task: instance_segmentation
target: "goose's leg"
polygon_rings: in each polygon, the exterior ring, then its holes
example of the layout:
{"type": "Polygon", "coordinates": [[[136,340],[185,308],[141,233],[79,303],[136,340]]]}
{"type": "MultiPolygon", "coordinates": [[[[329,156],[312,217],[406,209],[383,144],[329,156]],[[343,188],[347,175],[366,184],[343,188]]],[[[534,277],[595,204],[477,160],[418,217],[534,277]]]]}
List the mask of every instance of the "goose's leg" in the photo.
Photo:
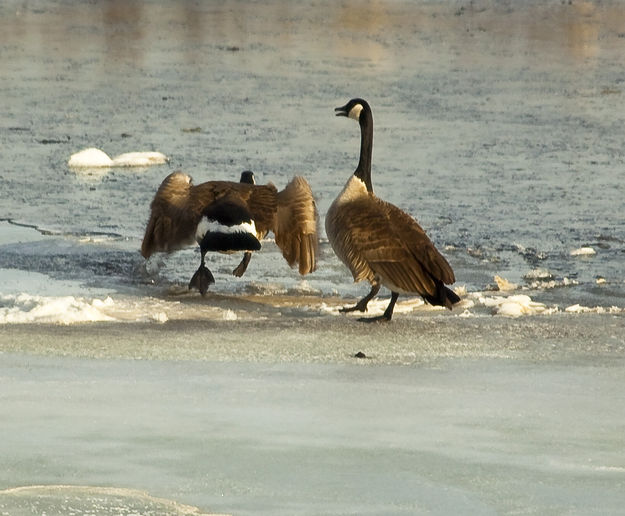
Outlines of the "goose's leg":
{"type": "Polygon", "coordinates": [[[202,252],[201,263],[198,269],[194,274],[191,279],[189,283],[189,291],[193,288],[197,288],[203,297],[207,293],[209,285],[215,282],[214,278],[211,272],[205,265],[205,252],[202,252]]]}
{"type": "Polygon", "coordinates": [[[391,320],[394,309],[399,293],[395,292],[392,292],[391,298],[390,302],[385,311],[383,315],[375,317],[369,318],[360,318],[357,320],[364,322],[387,322],[391,320]]]}
{"type": "Polygon", "coordinates": [[[367,311],[367,306],[369,301],[379,292],[380,288],[379,282],[372,284],[371,291],[354,306],[352,307],[346,307],[339,309],[339,312],[346,313],[346,312],[359,311],[363,312],[367,311]]]}
{"type": "Polygon", "coordinates": [[[245,272],[251,259],[252,254],[250,251],[246,251],[240,263],[233,271],[233,275],[237,277],[241,277],[245,272]]]}

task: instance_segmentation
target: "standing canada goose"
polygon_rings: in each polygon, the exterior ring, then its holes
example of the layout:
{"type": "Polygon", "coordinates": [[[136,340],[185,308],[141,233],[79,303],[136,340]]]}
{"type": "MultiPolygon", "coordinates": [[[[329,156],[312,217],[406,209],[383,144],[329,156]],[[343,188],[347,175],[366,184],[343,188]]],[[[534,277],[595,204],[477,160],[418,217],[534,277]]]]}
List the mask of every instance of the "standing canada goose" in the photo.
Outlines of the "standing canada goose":
{"type": "Polygon", "coordinates": [[[206,293],[210,284],[214,282],[214,277],[205,264],[205,256],[208,250],[229,253],[243,250],[246,254],[233,274],[240,277],[246,270],[252,252],[261,249],[260,241],[270,230],[274,233],[276,243],[290,266],[298,265],[300,274],[306,274],[316,270],[318,241],[317,234],[317,214],[315,202],[307,181],[301,177],[295,177],[280,193],[272,183],[265,185],[256,185],[251,172],[247,171],[242,174],[240,182],[210,181],[194,186],[190,176],[182,172],[171,173],[161,184],[151,204],[151,213],[146,229],[141,249],[142,255],[147,259],[155,252],[172,252],[196,242],[201,246],[201,264],[189,283],[189,288],[198,288],[202,295],[206,293]]]}
{"type": "Polygon", "coordinates": [[[371,109],[365,100],[357,98],[349,101],[346,105],[335,109],[336,115],[348,117],[359,122],[361,133],[360,159],[357,168],[329,209],[326,218],[326,233],[336,254],[350,270],[356,282],[367,279],[372,285],[371,291],[354,306],[341,309],[342,312],[366,311],[368,303],[378,292],[382,284],[391,290],[391,300],[383,315],[378,317],[359,319],[363,321],[390,321],[399,293],[419,294],[430,304],[450,308],[461,299],[444,284],[453,284],[455,280],[452,268],[435,247],[419,224],[409,215],[395,206],[380,199],[374,194],[371,179],[371,165],[373,134],[373,121],[371,109]]]}

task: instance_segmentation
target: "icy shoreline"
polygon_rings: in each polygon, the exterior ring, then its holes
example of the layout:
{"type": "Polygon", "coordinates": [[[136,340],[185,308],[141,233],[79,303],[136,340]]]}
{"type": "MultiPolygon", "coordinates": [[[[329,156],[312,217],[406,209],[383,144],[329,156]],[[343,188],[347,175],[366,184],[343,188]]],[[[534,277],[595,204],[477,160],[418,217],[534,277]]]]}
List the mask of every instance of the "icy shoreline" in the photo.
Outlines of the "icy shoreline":
{"type": "MultiPolygon", "coordinates": [[[[443,359],[401,367],[354,359],[355,363],[311,364],[303,363],[234,361],[202,361],[178,352],[179,360],[132,360],[4,353],[0,365],[4,400],[1,406],[4,434],[0,449],[3,460],[0,487],[47,484],[116,486],[123,494],[138,490],[181,503],[228,514],[285,516],[316,514],[472,514],[479,515],[533,513],[620,514],[624,501],[622,382],[625,365],[622,352],[603,357],[583,350],[579,359],[546,361],[527,353],[527,359],[513,360],[489,357],[443,359]]],[[[183,325],[159,336],[147,331],[143,338],[157,347],[178,347],[184,339],[194,340],[199,348],[215,328],[197,327],[179,339],[172,338],[183,331],[183,325]]],[[[123,340],[127,334],[109,334],[108,341],[123,340]]],[[[88,335],[82,334],[83,349],[90,349],[88,335]]],[[[99,497],[100,508],[116,500],[99,497]]],[[[541,344],[550,349],[555,343],[548,340],[541,344]]],[[[354,345],[362,336],[350,335],[354,345]]],[[[76,333],[76,326],[62,337],[76,333]]]]}

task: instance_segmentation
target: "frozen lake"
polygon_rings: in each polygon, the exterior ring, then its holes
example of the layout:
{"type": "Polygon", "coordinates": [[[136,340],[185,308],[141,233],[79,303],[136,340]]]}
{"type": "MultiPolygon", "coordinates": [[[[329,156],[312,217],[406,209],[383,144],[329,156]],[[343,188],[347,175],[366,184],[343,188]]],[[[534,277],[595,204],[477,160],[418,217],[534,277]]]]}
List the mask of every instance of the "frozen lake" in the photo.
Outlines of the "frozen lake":
{"type": "MultiPolygon", "coordinates": [[[[355,514],[622,514],[625,503],[625,224],[623,132],[625,80],[625,5],[619,1],[542,2],[476,1],[214,2],[10,0],[0,3],[0,371],[0,515],[65,514],[355,514]],[[333,108],[358,95],[370,101],[374,117],[373,184],[377,194],[415,215],[454,268],[462,304],[450,313],[425,307],[420,299],[401,297],[391,326],[364,326],[337,310],[365,293],[333,254],[322,230],[318,271],[303,279],[285,265],[273,240],[266,240],[242,279],[230,275],[240,256],[209,256],[216,282],[206,299],[186,288],[200,258],[195,248],[144,262],[138,252],[152,197],[165,175],[181,168],[196,180],[237,179],[244,168],[282,188],[294,174],[306,176],[315,194],[321,219],[356,165],[359,137],[356,124],[335,118],[333,108]],[[71,154],[94,146],[113,156],[132,151],[160,151],[170,162],[143,168],[74,169],[67,164],[71,154]]],[[[388,291],[370,310],[382,312],[388,291]]]]}
{"type": "MultiPolygon", "coordinates": [[[[259,363],[55,358],[5,354],[1,366],[3,438],[0,447],[3,463],[1,485],[58,484],[125,486],[223,513],[281,515],[312,514],[620,514],[625,502],[625,414],[622,383],[625,372],[621,356],[620,364],[489,359],[442,360],[413,367],[346,364],[259,363]]],[[[11,498],[0,493],[0,511],[11,498]]]]}

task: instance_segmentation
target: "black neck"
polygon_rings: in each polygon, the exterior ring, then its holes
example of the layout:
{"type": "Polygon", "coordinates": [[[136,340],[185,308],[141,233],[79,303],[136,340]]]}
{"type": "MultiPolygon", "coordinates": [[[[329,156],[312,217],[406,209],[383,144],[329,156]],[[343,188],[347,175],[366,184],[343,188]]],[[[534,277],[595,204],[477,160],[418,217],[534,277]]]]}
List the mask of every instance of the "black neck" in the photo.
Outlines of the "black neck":
{"type": "Polygon", "coordinates": [[[371,179],[371,166],[372,156],[373,134],[373,121],[371,111],[365,108],[362,111],[359,118],[359,122],[361,130],[361,140],[360,157],[359,162],[354,174],[357,177],[365,183],[368,192],[373,193],[373,189],[371,179]]]}

